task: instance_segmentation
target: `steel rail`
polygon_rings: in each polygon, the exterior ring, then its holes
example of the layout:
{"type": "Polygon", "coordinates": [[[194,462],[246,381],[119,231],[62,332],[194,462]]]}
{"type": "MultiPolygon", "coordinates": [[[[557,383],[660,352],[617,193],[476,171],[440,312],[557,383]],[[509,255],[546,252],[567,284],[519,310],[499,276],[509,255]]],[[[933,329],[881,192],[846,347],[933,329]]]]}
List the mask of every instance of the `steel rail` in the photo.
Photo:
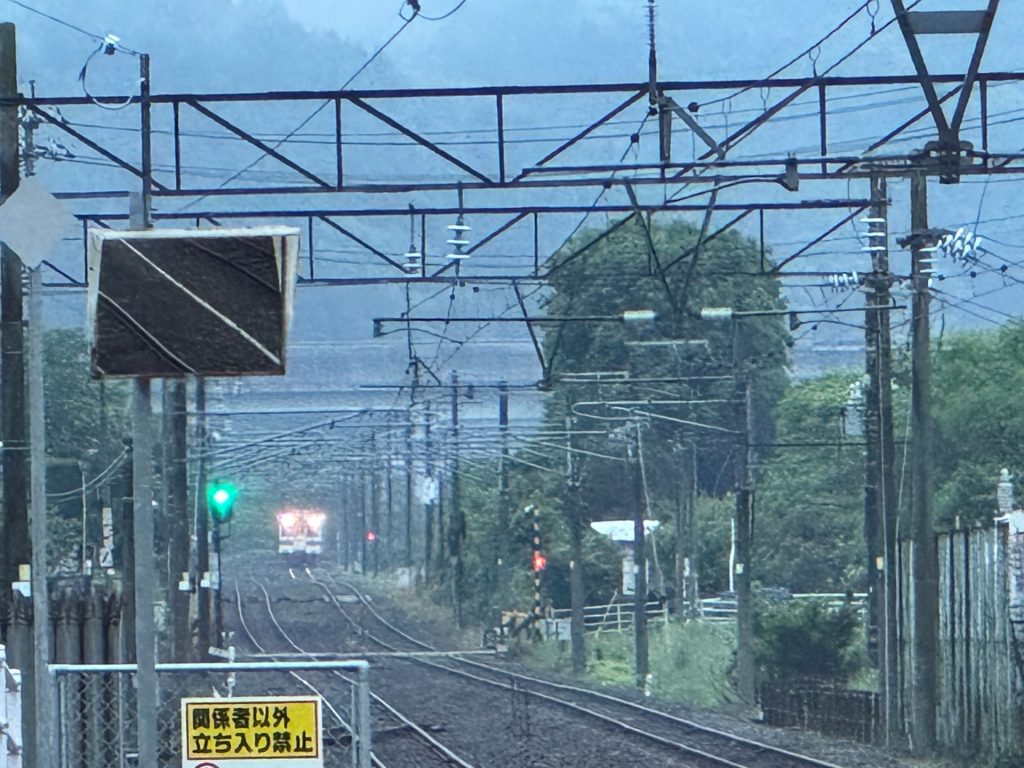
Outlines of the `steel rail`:
{"type": "MultiPolygon", "coordinates": [[[[353,729],[340,713],[318,689],[293,670],[288,670],[289,674],[297,680],[312,693],[322,699],[325,705],[343,727],[351,734],[353,729]]],[[[251,643],[261,652],[266,653],[265,649],[257,640],[245,621],[240,590],[237,581],[235,582],[236,602],[240,625],[251,643]]]]}
{"type": "MultiPolygon", "coordinates": [[[[465,665],[555,690],[578,694],[644,713],[696,732],[721,739],[813,768],[842,768],[835,764],[726,732],[620,698],[581,687],[564,684],[502,669],[455,656],[453,660],[465,665]]],[[[525,693],[615,724],[625,729],[713,761],[717,764],[737,768],[751,768],[683,744],[641,730],[570,701],[522,688],[525,693]]],[[[382,616],[352,583],[341,582],[355,594],[365,608],[384,626],[409,642],[421,648],[433,650],[433,647],[401,630],[382,616]]],[[[466,676],[500,687],[509,688],[507,684],[477,676],[437,664],[420,662],[456,674],[466,676]]],[[[356,624],[347,614],[327,586],[320,583],[350,623],[356,624]]],[[[360,628],[366,636],[384,645],[388,645],[367,631],[360,628]]]]}
{"type": "MultiPolygon", "coordinates": [[[[371,691],[370,695],[373,700],[386,710],[404,726],[410,729],[423,739],[431,749],[435,751],[444,759],[454,763],[462,768],[476,768],[447,747],[412,720],[404,715],[379,695],[371,691]]],[[[253,580],[262,593],[266,604],[268,615],[277,630],[282,637],[297,653],[306,655],[311,658],[315,658],[315,654],[310,654],[300,647],[294,641],[281,625],[273,611],[269,594],[264,584],[253,580]]],[[[350,685],[354,685],[355,681],[337,670],[331,672],[350,685]]],[[[384,763],[372,752],[371,759],[379,768],[384,768],[384,763]]],[[[268,653],[261,648],[261,652],[268,653]]]]}

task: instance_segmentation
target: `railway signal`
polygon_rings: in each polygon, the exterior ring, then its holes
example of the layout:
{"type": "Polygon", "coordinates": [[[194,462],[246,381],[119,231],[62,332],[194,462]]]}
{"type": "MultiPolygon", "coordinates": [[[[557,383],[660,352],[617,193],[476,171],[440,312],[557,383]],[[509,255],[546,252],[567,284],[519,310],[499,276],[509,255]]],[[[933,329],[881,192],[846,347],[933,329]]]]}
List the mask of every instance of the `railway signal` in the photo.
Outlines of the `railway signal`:
{"type": "Polygon", "coordinates": [[[207,502],[211,517],[216,523],[226,523],[232,518],[233,506],[238,494],[237,490],[233,484],[216,481],[207,486],[207,502]]]}
{"type": "Polygon", "coordinates": [[[547,562],[546,556],[541,551],[534,551],[532,559],[532,567],[535,573],[539,573],[545,569],[547,562]]]}

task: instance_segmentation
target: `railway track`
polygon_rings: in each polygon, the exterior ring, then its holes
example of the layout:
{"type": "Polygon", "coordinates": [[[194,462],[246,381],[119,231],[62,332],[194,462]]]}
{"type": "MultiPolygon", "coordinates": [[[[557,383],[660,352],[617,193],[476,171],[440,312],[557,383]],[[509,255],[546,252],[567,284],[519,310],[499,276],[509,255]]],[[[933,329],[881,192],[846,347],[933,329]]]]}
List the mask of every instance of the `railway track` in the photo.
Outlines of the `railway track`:
{"type": "MultiPolygon", "coordinates": [[[[392,768],[442,766],[464,768],[476,768],[378,694],[371,691],[374,741],[371,761],[376,768],[392,768]]],[[[307,690],[323,699],[325,706],[339,728],[351,734],[350,725],[344,714],[345,707],[336,707],[330,703],[331,693],[325,686],[317,687],[306,677],[292,671],[291,676],[307,690]]],[[[282,625],[275,613],[270,596],[265,586],[257,581],[253,581],[259,592],[269,621],[286,644],[298,654],[314,658],[313,654],[300,647],[282,625]]],[[[243,607],[244,601],[237,581],[235,587],[240,627],[247,639],[259,653],[272,657],[276,655],[259,642],[246,619],[243,607]]],[[[356,681],[339,671],[332,671],[331,677],[337,678],[350,689],[356,681]]]]}
{"type": "MultiPolygon", "coordinates": [[[[685,765],[697,768],[842,768],[836,764],[712,728],[690,720],[607,694],[576,686],[546,680],[452,654],[439,661],[412,657],[410,661],[488,686],[517,691],[534,699],[571,711],[672,750],[680,754],[685,765]]],[[[342,581],[338,584],[357,598],[359,607],[396,640],[387,640],[360,624],[339,601],[334,587],[309,573],[308,578],[320,587],[348,622],[367,639],[390,651],[414,650],[435,651],[432,646],[400,629],[379,613],[362,592],[351,583],[342,581]]]]}

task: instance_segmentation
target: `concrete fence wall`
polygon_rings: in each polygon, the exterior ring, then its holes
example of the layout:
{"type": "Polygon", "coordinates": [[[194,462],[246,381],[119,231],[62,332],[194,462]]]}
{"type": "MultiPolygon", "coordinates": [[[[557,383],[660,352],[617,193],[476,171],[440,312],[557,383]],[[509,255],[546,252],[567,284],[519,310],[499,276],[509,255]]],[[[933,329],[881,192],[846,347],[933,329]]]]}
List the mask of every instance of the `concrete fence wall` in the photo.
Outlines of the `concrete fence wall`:
{"type": "MultiPolygon", "coordinates": [[[[936,542],[939,566],[939,625],[938,632],[936,738],[943,751],[965,754],[981,753],[996,756],[1024,756],[1024,533],[1009,516],[998,519],[992,528],[964,530],[938,534],[936,542]]],[[[901,548],[901,666],[904,671],[911,669],[912,606],[908,599],[910,544],[906,541],[901,548]]],[[[903,674],[902,708],[907,722],[911,697],[909,674],[903,674]]]]}
{"type": "MultiPolygon", "coordinates": [[[[115,588],[103,585],[75,585],[71,587],[58,586],[50,591],[50,663],[115,663],[126,661],[121,634],[121,596],[115,588]]],[[[31,669],[33,601],[16,592],[6,603],[0,606],[0,641],[6,645],[8,662],[12,668],[31,669]]]]}

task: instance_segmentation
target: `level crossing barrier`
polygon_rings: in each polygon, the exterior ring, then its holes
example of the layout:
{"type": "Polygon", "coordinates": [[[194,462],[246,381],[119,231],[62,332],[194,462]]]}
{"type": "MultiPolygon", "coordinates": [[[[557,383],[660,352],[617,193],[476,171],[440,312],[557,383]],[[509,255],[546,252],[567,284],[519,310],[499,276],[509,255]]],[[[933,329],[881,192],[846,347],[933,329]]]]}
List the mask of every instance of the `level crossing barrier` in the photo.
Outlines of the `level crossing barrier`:
{"type": "MultiPolygon", "coordinates": [[[[322,713],[324,768],[341,768],[349,763],[355,768],[369,768],[372,745],[370,706],[369,668],[365,660],[324,661],[208,663],[169,663],[156,665],[158,685],[158,753],[157,768],[177,768],[182,765],[182,698],[220,697],[228,708],[232,700],[255,696],[308,697],[338,686],[337,672],[351,681],[351,698],[345,703],[324,699],[322,713]]],[[[50,664],[49,669],[58,726],[58,768],[135,768],[137,763],[138,728],[135,683],[137,669],[135,664],[82,665],[78,664],[50,664]]]]}

